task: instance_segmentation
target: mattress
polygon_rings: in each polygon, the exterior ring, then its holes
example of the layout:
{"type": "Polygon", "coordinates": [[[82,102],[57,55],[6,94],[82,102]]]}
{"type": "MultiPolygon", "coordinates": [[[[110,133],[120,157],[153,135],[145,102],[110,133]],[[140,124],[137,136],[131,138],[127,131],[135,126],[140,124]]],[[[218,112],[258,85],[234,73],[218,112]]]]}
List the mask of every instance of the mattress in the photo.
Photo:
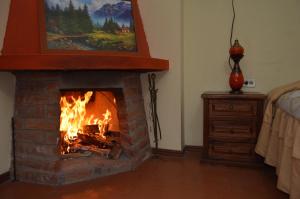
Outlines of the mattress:
{"type": "Polygon", "coordinates": [[[277,106],[283,110],[288,113],[292,116],[298,119],[300,119],[300,90],[296,90],[296,91],[289,92],[283,95],[279,98],[277,102],[277,106]]]}

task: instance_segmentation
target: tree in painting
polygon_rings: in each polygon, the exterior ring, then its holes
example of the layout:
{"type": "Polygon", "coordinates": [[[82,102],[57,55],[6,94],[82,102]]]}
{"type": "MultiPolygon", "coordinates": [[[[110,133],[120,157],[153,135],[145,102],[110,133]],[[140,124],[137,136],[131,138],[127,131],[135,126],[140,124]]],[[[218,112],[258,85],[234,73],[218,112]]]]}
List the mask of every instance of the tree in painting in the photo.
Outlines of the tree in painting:
{"type": "Polygon", "coordinates": [[[45,0],[46,32],[47,30],[47,43],[49,49],[70,50],[91,50],[114,51],[136,51],[136,45],[134,23],[132,12],[131,0],[45,0]]]}

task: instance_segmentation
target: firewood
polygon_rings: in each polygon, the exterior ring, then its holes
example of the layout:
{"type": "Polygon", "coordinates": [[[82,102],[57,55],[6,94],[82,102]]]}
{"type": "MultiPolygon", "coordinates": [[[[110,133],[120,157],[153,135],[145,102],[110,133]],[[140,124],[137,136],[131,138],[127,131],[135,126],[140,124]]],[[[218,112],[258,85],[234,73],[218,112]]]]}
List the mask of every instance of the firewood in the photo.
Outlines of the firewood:
{"type": "Polygon", "coordinates": [[[106,131],[104,134],[104,136],[109,137],[120,137],[120,132],[114,131],[106,131]]]}
{"type": "Polygon", "coordinates": [[[111,151],[111,149],[102,149],[95,147],[90,147],[89,151],[90,151],[96,154],[101,156],[102,157],[106,157],[107,158],[111,151]]]}
{"type": "Polygon", "coordinates": [[[100,147],[98,148],[102,148],[106,146],[110,146],[112,144],[110,143],[100,136],[92,135],[82,134],[78,134],[78,138],[81,140],[81,144],[86,145],[94,145],[100,147]]]}
{"type": "Polygon", "coordinates": [[[81,146],[79,147],[81,151],[89,151],[91,147],[89,146],[81,146]]]}
{"type": "Polygon", "coordinates": [[[64,159],[75,158],[86,157],[91,156],[92,152],[86,151],[83,153],[74,153],[64,154],[61,156],[63,160],[64,159]]]}
{"type": "Polygon", "coordinates": [[[66,134],[66,131],[61,131],[60,136],[59,142],[60,150],[61,152],[65,152],[67,149],[68,145],[65,143],[64,138],[66,134]]]}
{"type": "Polygon", "coordinates": [[[99,129],[98,125],[87,125],[83,127],[83,130],[84,134],[94,135],[98,133],[99,133],[99,129]]]}
{"type": "Polygon", "coordinates": [[[110,132],[109,136],[108,133],[106,139],[99,135],[94,133],[95,127],[90,126],[86,126],[85,129],[89,129],[89,133],[78,133],[78,135],[76,139],[72,140],[69,142],[64,142],[61,144],[61,148],[63,152],[67,152],[68,150],[68,154],[63,155],[63,158],[70,158],[83,157],[87,156],[86,154],[92,153],[99,156],[111,159],[119,159],[120,156],[122,152],[122,148],[120,144],[120,132],[110,132]]]}
{"type": "Polygon", "coordinates": [[[80,151],[81,149],[81,145],[79,144],[72,144],[74,145],[69,145],[69,152],[72,153],[76,153],[80,151]]]}

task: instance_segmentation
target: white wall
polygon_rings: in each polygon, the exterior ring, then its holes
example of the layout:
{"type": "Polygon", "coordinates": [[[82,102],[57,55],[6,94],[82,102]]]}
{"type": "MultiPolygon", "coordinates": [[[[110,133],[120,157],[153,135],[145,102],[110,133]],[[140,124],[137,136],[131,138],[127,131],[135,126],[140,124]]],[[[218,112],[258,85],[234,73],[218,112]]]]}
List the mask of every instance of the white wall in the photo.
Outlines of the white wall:
{"type": "MultiPolygon", "coordinates": [[[[277,86],[300,79],[300,62],[299,58],[300,46],[300,1],[292,0],[235,0],[237,16],[234,38],[238,38],[241,44],[245,49],[245,56],[241,62],[241,66],[245,76],[256,80],[257,87],[249,91],[260,91],[266,93],[277,86]]],[[[202,125],[203,116],[201,93],[208,90],[219,91],[229,90],[228,82],[228,78],[230,71],[227,64],[229,45],[229,36],[232,17],[231,0],[184,0],[184,92],[184,120],[185,144],[190,145],[202,145],[202,125]]]]}
{"type": "MultiPolygon", "coordinates": [[[[15,84],[15,80],[13,75],[9,73],[0,72],[0,130],[0,175],[10,170],[11,154],[11,117],[13,116],[14,96],[15,84]]],[[[1,0],[0,13],[0,49],[2,49],[3,40],[4,36],[7,18],[8,13],[8,9],[10,1],[8,0],[1,0]]]]}
{"type": "MultiPolygon", "coordinates": [[[[182,0],[138,0],[139,5],[150,50],[152,57],[167,59],[170,61],[170,70],[167,72],[157,73],[158,103],[158,113],[162,130],[162,139],[159,143],[159,148],[165,149],[178,150],[182,150],[181,111],[181,101],[182,67],[182,0]]],[[[142,77],[144,97],[146,101],[146,112],[148,116],[148,122],[150,129],[151,144],[154,146],[153,137],[153,130],[151,126],[149,103],[149,96],[147,74],[142,77]]]]}

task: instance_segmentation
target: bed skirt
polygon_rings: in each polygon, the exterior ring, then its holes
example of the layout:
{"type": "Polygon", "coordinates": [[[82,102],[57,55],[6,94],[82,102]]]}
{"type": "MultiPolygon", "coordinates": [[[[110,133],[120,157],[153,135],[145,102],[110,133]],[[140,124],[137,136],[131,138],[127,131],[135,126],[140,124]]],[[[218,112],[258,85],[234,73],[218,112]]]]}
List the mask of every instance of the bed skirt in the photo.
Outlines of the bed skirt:
{"type": "Polygon", "coordinates": [[[275,117],[271,125],[263,124],[262,129],[256,148],[257,153],[265,158],[265,163],[272,166],[276,167],[276,171],[278,176],[277,188],[281,190],[289,194],[290,194],[290,199],[300,199],[300,121],[289,114],[280,108],[276,109],[275,117]]]}

